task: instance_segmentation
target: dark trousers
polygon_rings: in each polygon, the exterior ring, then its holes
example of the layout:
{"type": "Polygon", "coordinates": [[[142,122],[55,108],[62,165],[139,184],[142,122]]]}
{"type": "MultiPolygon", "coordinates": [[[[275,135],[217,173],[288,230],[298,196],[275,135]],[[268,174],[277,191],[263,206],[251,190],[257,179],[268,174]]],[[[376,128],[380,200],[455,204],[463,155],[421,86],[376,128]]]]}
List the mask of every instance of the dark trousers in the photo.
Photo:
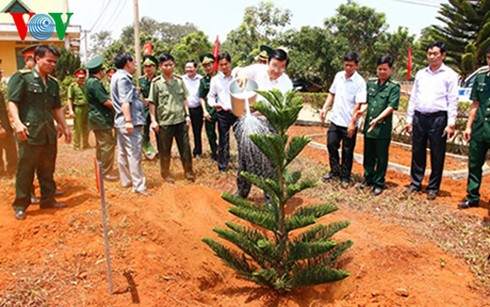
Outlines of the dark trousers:
{"type": "Polygon", "coordinates": [[[379,188],[385,188],[385,177],[387,169],[388,164],[388,160],[389,148],[391,139],[382,139],[370,138],[364,137],[364,156],[363,163],[365,174],[364,172],[365,184],[373,186],[379,188]]]}
{"type": "Polygon", "coordinates": [[[193,156],[202,155],[202,136],[201,138],[203,123],[203,111],[201,106],[194,108],[189,108],[189,111],[190,115],[193,134],[194,139],[194,143],[193,156]]]}
{"type": "Polygon", "coordinates": [[[486,158],[487,152],[490,148],[490,143],[486,142],[481,142],[471,139],[469,149],[469,159],[468,164],[469,170],[467,184],[467,193],[466,200],[473,202],[478,202],[480,199],[480,194],[479,192],[481,184],[482,178],[482,168],[485,162],[486,158]]]}
{"type": "Polygon", "coordinates": [[[187,124],[184,122],[179,124],[167,126],[159,126],[158,141],[160,145],[160,160],[161,174],[163,178],[169,176],[169,172],[171,155],[171,149],[173,140],[175,139],[184,170],[185,174],[192,174],[193,176],[191,150],[190,150],[188,129],[187,124]]]}
{"type": "Polygon", "coordinates": [[[343,180],[349,181],[350,179],[352,169],[354,150],[356,142],[357,128],[353,137],[349,138],[347,135],[347,128],[335,125],[334,123],[331,123],[327,133],[327,147],[329,155],[329,162],[331,171],[335,176],[339,177],[343,180]],[[340,164],[339,149],[342,143],[342,160],[340,164]]]}
{"type": "Polygon", "coordinates": [[[31,202],[30,199],[35,172],[39,182],[41,193],[41,200],[40,204],[49,206],[55,201],[54,197],[56,188],[53,176],[55,169],[55,163],[57,151],[57,144],[45,145],[31,145],[26,142],[19,142],[19,158],[17,166],[16,183],[15,181],[16,197],[13,204],[14,211],[25,210],[31,202]]]}
{"type": "Polygon", "coordinates": [[[447,112],[440,112],[425,114],[415,111],[412,124],[412,156],[410,176],[411,176],[411,185],[420,191],[426,167],[427,141],[429,141],[431,168],[431,172],[427,189],[428,192],[438,192],[440,188],[440,184],[442,179],[446,147],[446,135],[442,135],[447,125],[447,112]]]}
{"type": "Polygon", "coordinates": [[[205,125],[206,134],[209,142],[211,154],[211,158],[214,160],[217,160],[217,152],[218,148],[217,137],[216,129],[218,124],[218,121],[216,113],[211,113],[211,116],[210,121],[206,120],[204,121],[205,125]]]}
{"type": "Polygon", "coordinates": [[[112,171],[114,162],[115,148],[116,143],[114,135],[113,129],[99,129],[93,131],[95,136],[96,142],[96,159],[101,162],[102,166],[103,173],[104,175],[108,174],[112,171]]]}
{"type": "Polygon", "coordinates": [[[17,161],[17,152],[16,143],[12,132],[7,132],[5,139],[0,140],[0,175],[7,175],[11,176],[11,175],[15,174],[16,167],[17,161]],[[3,155],[5,151],[5,162],[4,164],[3,155]]]}
{"type": "Polygon", "coordinates": [[[230,128],[234,127],[235,121],[236,123],[237,117],[230,111],[226,111],[222,110],[217,112],[218,116],[218,129],[219,133],[218,156],[218,169],[221,171],[226,171],[228,166],[230,156],[229,151],[229,132],[230,128]]]}

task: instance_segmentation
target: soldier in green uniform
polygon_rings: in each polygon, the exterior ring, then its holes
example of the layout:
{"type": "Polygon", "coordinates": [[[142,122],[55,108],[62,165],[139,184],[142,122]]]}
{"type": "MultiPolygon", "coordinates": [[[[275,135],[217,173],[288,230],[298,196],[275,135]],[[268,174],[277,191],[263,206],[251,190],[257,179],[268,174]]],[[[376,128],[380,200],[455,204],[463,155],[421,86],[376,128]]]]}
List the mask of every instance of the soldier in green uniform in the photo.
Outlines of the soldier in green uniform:
{"type": "Polygon", "coordinates": [[[150,90],[150,85],[152,81],[156,76],[156,69],[158,62],[154,56],[150,55],[143,55],[143,63],[144,71],[145,75],[139,78],[139,85],[145,106],[145,113],[146,123],[144,127],[143,136],[143,142],[142,149],[145,157],[150,160],[154,159],[156,155],[155,150],[152,145],[150,139],[150,127],[151,121],[149,111],[149,107],[148,98],[150,90]]]}
{"type": "Polygon", "coordinates": [[[103,64],[103,57],[97,56],[87,63],[87,68],[89,71],[89,77],[86,83],[85,91],[89,106],[88,123],[89,129],[93,131],[96,139],[96,159],[101,162],[104,179],[110,181],[114,181],[119,178],[112,174],[114,161],[115,144],[116,144],[113,130],[114,126],[114,114],[113,105],[108,93],[104,87],[101,80],[104,76],[103,64]]]}
{"type": "Polygon", "coordinates": [[[470,98],[473,101],[469,111],[468,119],[464,135],[465,140],[470,142],[469,149],[468,173],[467,188],[467,195],[464,201],[458,204],[458,209],[466,209],[472,207],[476,207],[479,205],[480,195],[479,191],[482,179],[482,168],[485,162],[487,153],[490,148],[490,47],[486,51],[486,58],[489,68],[488,72],[478,74],[473,85],[470,98]]]}
{"type": "Polygon", "coordinates": [[[13,134],[13,130],[11,125],[6,107],[3,91],[0,90],[0,177],[5,176],[13,176],[15,173],[17,161],[17,153],[15,141],[13,134]],[[3,152],[5,152],[5,165],[3,158],[3,152]]]}
{"type": "Polygon", "coordinates": [[[185,176],[187,180],[194,181],[195,177],[192,167],[192,159],[189,141],[189,128],[191,121],[186,97],[189,95],[188,91],[182,79],[174,75],[174,69],[175,65],[174,58],[168,54],[163,54],[159,59],[162,74],[152,81],[148,99],[150,103],[151,126],[158,134],[158,138],[160,153],[160,160],[161,174],[165,181],[172,183],[175,182],[169,171],[171,154],[171,147],[174,139],[176,141],[184,170],[185,176]]]}
{"type": "Polygon", "coordinates": [[[85,85],[86,73],[84,69],[79,69],[74,72],[75,80],[69,87],[67,92],[68,102],[69,115],[73,117],[74,121],[73,134],[73,147],[75,150],[86,149],[90,147],[88,139],[89,135],[88,122],[88,113],[89,109],[87,99],[85,93],[85,85]]]}
{"type": "Polygon", "coordinates": [[[363,162],[364,170],[364,182],[356,187],[363,188],[367,186],[372,187],[372,192],[375,196],[380,195],[385,187],[385,177],[387,169],[389,148],[391,139],[392,123],[392,115],[393,111],[398,109],[398,105],[400,96],[400,85],[389,78],[392,71],[393,59],[390,55],[378,57],[377,64],[377,72],[378,78],[371,80],[367,83],[367,112],[364,127],[364,158],[363,162]]]}
{"type": "Polygon", "coordinates": [[[205,128],[207,137],[209,142],[211,154],[211,159],[217,161],[217,151],[218,147],[217,140],[217,116],[216,109],[212,107],[207,104],[207,96],[209,92],[210,86],[211,78],[217,74],[214,68],[214,63],[215,59],[211,53],[205,53],[200,56],[200,60],[207,75],[201,78],[198,93],[201,102],[201,106],[203,110],[203,116],[205,120],[205,128]]]}
{"type": "Polygon", "coordinates": [[[63,134],[67,143],[71,143],[71,131],[66,122],[59,94],[59,86],[57,80],[49,75],[54,71],[60,52],[52,45],[41,45],[35,48],[34,57],[37,65],[31,70],[20,70],[13,74],[8,83],[8,90],[9,108],[13,121],[19,147],[19,158],[15,183],[16,195],[13,205],[16,220],[25,220],[27,208],[30,204],[30,195],[35,171],[41,188],[41,197],[40,208],[60,208],[66,205],[58,202],[54,199],[56,188],[53,176],[57,151],[57,134],[63,134]],[[59,128],[55,128],[54,119],[58,124],[59,128]]]}

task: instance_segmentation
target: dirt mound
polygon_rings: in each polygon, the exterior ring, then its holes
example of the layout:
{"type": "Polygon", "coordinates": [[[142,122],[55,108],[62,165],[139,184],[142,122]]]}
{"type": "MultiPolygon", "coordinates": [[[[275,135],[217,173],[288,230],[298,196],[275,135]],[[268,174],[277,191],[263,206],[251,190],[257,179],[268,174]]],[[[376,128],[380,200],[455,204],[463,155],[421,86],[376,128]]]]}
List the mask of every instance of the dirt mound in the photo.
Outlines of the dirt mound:
{"type": "MultiPolygon", "coordinates": [[[[202,236],[216,238],[212,228],[224,226],[224,221],[235,219],[227,210],[229,204],[220,198],[220,192],[198,185],[159,185],[151,188],[152,195],[148,197],[135,195],[113,183],[106,185],[108,208],[114,295],[110,297],[107,281],[100,206],[100,202],[91,178],[61,177],[59,181],[65,189],[65,194],[59,199],[68,203],[68,207],[60,210],[43,210],[31,205],[26,221],[15,221],[10,205],[13,198],[12,181],[2,181],[0,215],[0,294],[2,302],[28,297],[42,304],[69,306],[124,306],[138,302],[143,306],[303,306],[426,305],[481,306],[485,303],[473,285],[475,279],[464,262],[449,256],[432,244],[416,236],[400,226],[383,223],[367,215],[343,209],[324,218],[324,222],[348,219],[352,225],[337,235],[337,240],[350,238],[355,244],[341,258],[342,266],[353,274],[345,280],[333,284],[301,289],[284,296],[278,296],[236,276],[234,272],[223,264],[201,240],[202,236]]],[[[298,198],[298,203],[307,204],[312,200],[298,198]]]]}

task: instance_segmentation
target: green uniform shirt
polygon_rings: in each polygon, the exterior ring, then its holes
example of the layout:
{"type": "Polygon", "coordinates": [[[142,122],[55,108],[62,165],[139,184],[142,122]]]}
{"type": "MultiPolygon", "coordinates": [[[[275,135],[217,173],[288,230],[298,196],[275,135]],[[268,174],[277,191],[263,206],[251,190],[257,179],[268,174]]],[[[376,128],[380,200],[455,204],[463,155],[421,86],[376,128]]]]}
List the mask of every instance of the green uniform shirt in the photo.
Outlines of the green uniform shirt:
{"type": "Polygon", "coordinates": [[[174,76],[171,84],[162,76],[157,76],[151,84],[148,100],[155,105],[155,113],[159,126],[166,126],[179,124],[185,121],[185,116],[186,118],[184,101],[189,94],[184,82],[178,77],[174,76]]]}
{"type": "Polygon", "coordinates": [[[367,103],[368,107],[364,127],[364,132],[366,137],[370,138],[387,139],[391,138],[392,124],[392,114],[377,123],[373,130],[368,133],[369,123],[383,112],[387,107],[391,107],[395,110],[397,110],[400,96],[400,85],[389,78],[382,86],[378,79],[367,82],[367,103]]]}
{"type": "Polygon", "coordinates": [[[152,79],[148,79],[146,75],[139,78],[139,84],[143,98],[146,99],[149,97],[150,87],[152,80],[155,79],[155,75],[152,79]]]}
{"type": "Polygon", "coordinates": [[[87,99],[85,95],[85,90],[83,85],[79,85],[76,81],[69,86],[67,96],[68,94],[68,98],[72,100],[74,106],[83,106],[88,104],[87,99]]]}
{"type": "Polygon", "coordinates": [[[1,90],[0,93],[0,124],[2,128],[6,130],[7,133],[11,134],[13,131],[9,119],[6,105],[3,92],[1,90]]]}
{"type": "Polygon", "coordinates": [[[490,72],[488,73],[484,73],[477,75],[471,91],[470,99],[479,101],[479,105],[476,116],[474,122],[472,126],[472,133],[471,138],[475,140],[481,142],[490,142],[490,72]]]}
{"type": "Polygon", "coordinates": [[[13,74],[8,83],[8,100],[17,104],[20,120],[28,129],[28,136],[27,143],[33,145],[39,145],[56,144],[57,135],[57,131],[54,124],[54,119],[53,110],[62,107],[60,99],[58,81],[53,77],[47,76],[45,86],[35,67],[31,70],[19,70],[13,74]]]}
{"type": "Polygon", "coordinates": [[[104,86],[100,80],[94,76],[90,75],[86,83],[85,89],[87,98],[89,105],[89,118],[88,122],[90,130],[112,129],[114,126],[114,111],[102,104],[110,98],[104,86]]]}
{"type": "Polygon", "coordinates": [[[209,92],[210,88],[211,78],[213,78],[209,75],[204,76],[206,77],[201,78],[200,83],[200,85],[198,91],[198,96],[206,101],[206,109],[210,115],[212,115],[216,113],[216,109],[208,105],[207,100],[207,96],[209,92]]]}

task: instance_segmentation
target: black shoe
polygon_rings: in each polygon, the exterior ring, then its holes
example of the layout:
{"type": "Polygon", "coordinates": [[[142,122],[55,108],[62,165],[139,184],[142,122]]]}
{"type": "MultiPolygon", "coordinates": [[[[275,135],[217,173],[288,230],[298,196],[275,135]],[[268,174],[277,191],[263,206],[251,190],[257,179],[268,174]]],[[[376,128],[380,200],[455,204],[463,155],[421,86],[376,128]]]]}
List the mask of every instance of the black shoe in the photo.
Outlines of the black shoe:
{"type": "Polygon", "coordinates": [[[349,187],[350,183],[348,180],[342,179],[341,182],[341,186],[343,189],[347,189],[349,187]]]}
{"type": "Polygon", "coordinates": [[[40,199],[35,196],[36,195],[31,195],[30,200],[32,205],[33,204],[38,204],[40,203],[40,199]]]}
{"type": "Polygon", "coordinates": [[[14,217],[15,215],[15,219],[20,220],[24,220],[26,217],[26,212],[23,210],[18,210],[17,212],[16,210],[14,217]]]}
{"type": "Polygon", "coordinates": [[[332,172],[329,172],[328,174],[322,177],[322,181],[324,181],[324,182],[332,180],[335,176],[336,175],[332,172]]]}
{"type": "Polygon", "coordinates": [[[428,191],[427,194],[427,200],[430,200],[431,201],[436,199],[437,197],[437,192],[435,191],[428,191]]]}
{"type": "Polygon", "coordinates": [[[66,204],[64,203],[57,202],[53,202],[49,204],[41,204],[40,207],[41,209],[58,208],[62,208],[66,207],[66,204]]]}
{"type": "Polygon", "coordinates": [[[119,177],[114,175],[109,174],[105,174],[107,175],[104,175],[104,180],[109,181],[116,181],[120,178],[119,177]]]}
{"type": "Polygon", "coordinates": [[[188,181],[195,182],[195,178],[194,174],[190,173],[186,173],[185,176],[185,177],[188,181]]]}
{"type": "Polygon", "coordinates": [[[464,201],[459,203],[457,207],[459,208],[457,209],[468,209],[472,207],[477,207],[479,206],[479,202],[477,201],[470,201],[466,200],[464,201]]]}
{"type": "Polygon", "coordinates": [[[365,181],[361,183],[357,183],[355,184],[355,188],[363,190],[361,189],[364,189],[365,187],[369,187],[373,185],[368,183],[366,183],[365,181]]]}
{"type": "Polygon", "coordinates": [[[169,183],[173,183],[171,184],[175,183],[175,179],[174,178],[170,176],[166,176],[165,178],[164,176],[164,180],[169,183]]]}
{"type": "Polygon", "coordinates": [[[381,194],[382,194],[383,190],[383,189],[379,187],[375,187],[373,190],[372,194],[374,195],[372,196],[377,196],[381,194]]]}
{"type": "Polygon", "coordinates": [[[414,186],[412,185],[411,185],[403,192],[406,194],[410,194],[418,192],[420,192],[420,190],[414,186]]]}

